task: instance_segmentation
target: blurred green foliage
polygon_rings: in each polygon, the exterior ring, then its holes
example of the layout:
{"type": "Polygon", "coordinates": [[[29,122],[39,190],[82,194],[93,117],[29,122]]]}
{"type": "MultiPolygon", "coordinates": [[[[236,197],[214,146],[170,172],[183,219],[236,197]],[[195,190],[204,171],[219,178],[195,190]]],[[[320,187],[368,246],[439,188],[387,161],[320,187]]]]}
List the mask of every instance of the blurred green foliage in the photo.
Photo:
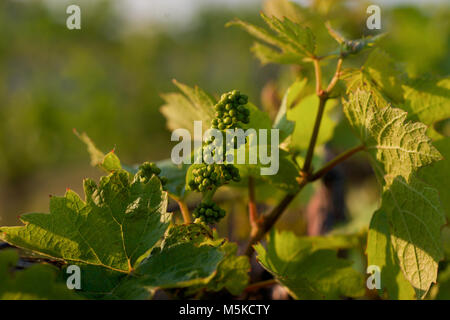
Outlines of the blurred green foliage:
{"type": "Polygon", "coordinates": [[[87,132],[102,148],[111,149],[116,146],[124,160],[131,162],[140,162],[150,158],[157,159],[168,155],[170,137],[165,129],[165,120],[159,112],[159,107],[162,103],[159,93],[173,89],[171,79],[175,78],[191,83],[199,83],[211,92],[220,92],[232,87],[239,87],[253,95],[252,99],[258,99],[258,89],[268,77],[268,70],[260,70],[247,49],[250,39],[224,28],[224,23],[237,13],[207,12],[200,13],[194,25],[186,31],[180,30],[166,30],[159,26],[149,26],[142,31],[124,34],[125,22],[114,13],[107,2],[97,1],[98,5],[90,5],[87,17],[83,16],[83,26],[81,31],[70,31],[65,26],[66,13],[61,10],[61,17],[55,18],[54,14],[37,2],[1,1],[0,6],[0,99],[2,103],[0,109],[0,180],[11,183],[28,176],[43,166],[53,166],[87,159],[83,147],[72,133],[72,128],[87,132]]]}

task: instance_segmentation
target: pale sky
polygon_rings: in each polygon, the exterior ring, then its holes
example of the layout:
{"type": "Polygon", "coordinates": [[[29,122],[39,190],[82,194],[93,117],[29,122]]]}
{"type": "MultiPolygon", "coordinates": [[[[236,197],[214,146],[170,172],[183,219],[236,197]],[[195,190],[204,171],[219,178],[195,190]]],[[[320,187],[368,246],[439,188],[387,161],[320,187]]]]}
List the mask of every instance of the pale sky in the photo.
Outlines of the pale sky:
{"type": "MultiPolygon", "coordinates": [[[[172,22],[184,22],[190,18],[200,8],[207,6],[215,6],[233,8],[244,6],[250,6],[254,7],[264,2],[264,0],[111,0],[116,2],[118,8],[127,15],[137,20],[146,20],[150,19],[163,20],[169,20],[172,22]]],[[[374,0],[368,2],[382,6],[387,6],[401,4],[412,4],[416,5],[420,4],[443,3],[449,0],[374,0]]],[[[303,4],[311,2],[306,0],[292,0],[295,2],[303,4]]]]}

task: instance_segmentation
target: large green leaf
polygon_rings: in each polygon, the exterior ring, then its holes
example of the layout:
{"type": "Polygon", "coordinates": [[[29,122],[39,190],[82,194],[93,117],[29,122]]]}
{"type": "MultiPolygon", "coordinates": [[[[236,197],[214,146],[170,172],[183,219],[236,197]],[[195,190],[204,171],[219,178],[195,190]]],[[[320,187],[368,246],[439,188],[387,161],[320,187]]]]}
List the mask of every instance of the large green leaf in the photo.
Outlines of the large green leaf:
{"type": "Polygon", "coordinates": [[[374,265],[379,267],[381,272],[380,277],[380,293],[387,291],[388,297],[391,299],[396,299],[407,300],[414,299],[415,295],[413,288],[402,273],[399,264],[398,259],[392,246],[390,235],[389,224],[387,218],[387,214],[380,210],[373,214],[368,233],[367,247],[366,251],[368,255],[368,266],[374,265]]]}
{"type": "MultiPolygon", "coordinates": [[[[100,266],[77,263],[76,265],[80,268],[81,276],[80,280],[81,284],[81,289],[76,291],[79,295],[87,299],[106,300],[122,299],[125,300],[134,300],[147,299],[151,297],[155,290],[151,291],[146,289],[129,280],[135,278],[129,274],[102,267],[100,266]]],[[[62,268],[65,275],[67,266],[62,268]]]]}
{"type": "MultiPolygon", "coordinates": [[[[191,286],[206,286],[212,284],[212,280],[219,274],[222,285],[235,293],[238,285],[242,283],[242,273],[233,267],[243,266],[241,258],[232,259],[234,253],[229,244],[225,247],[222,240],[212,241],[183,241],[183,233],[175,237],[173,232],[162,242],[164,246],[157,246],[169,227],[170,214],[166,212],[167,197],[156,175],[149,179],[140,172],[133,177],[127,172],[120,169],[101,179],[97,186],[92,180],[85,180],[85,201],[81,200],[74,192],[69,190],[64,197],[51,197],[50,214],[38,213],[23,215],[24,227],[1,227],[2,239],[14,245],[61,260],[68,264],[77,264],[81,269],[82,288],[77,292],[86,297],[98,299],[149,299],[157,289],[176,288],[191,286]],[[239,275],[238,282],[229,280],[234,276],[239,275]]],[[[215,288],[219,287],[219,281],[215,281],[215,288]]],[[[175,231],[182,227],[174,227],[175,231]]]]}
{"type": "MultiPolygon", "coordinates": [[[[354,94],[350,94],[348,101],[344,103],[344,111],[352,127],[364,145],[375,172],[383,187],[382,203],[379,211],[386,214],[390,229],[390,238],[392,247],[396,253],[400,267],[405,277],[414,288],[418,297],[424,297],[432,282],[436,281],[438,263],[442,256],[442,251],[440,243],[440,229],[445,221],[444,214],[439,199],[437,190],[417,179],[417,170],[422,167],[441,159],[441,155],[431,143],[430,139],[425,135],[426,126],[420,123],[406,121],[407,113],[401,110],[384,105],[377,105],[371,93],[358,89],[354,94]]],[[[381,256],[378,250],[386,251],[386,244],[378,246],[376,242],[368,244],[368,256],[381,256]]],[[[369,241],[377,241],[378,237],[369,237],[369,241]]]]}
{"type": "Polygon", "coordinates": [[[155,176],[148,181],[137,174],[131,181],[127,172],[121,170],[101,178],[99,185],[89,179],[84,180],[85,202],[75,192],[68,190],[64,197],[52,197],[50,201],[50,214],[34,213],[23,215],[21,219],[26,225],[22,227],[4,227],[0,228],[3,240],[14,245],[67,261],[83,263],[127,273],[132,270],[137,260],[161,238],[168,226],[170,214],[166,212],[167,202],[167,193],[163,192],[159,181],[155,176]]]}
{"type": "Polygon", "coordinates": [[[247,285],[249,281],[250,262],[247,256],[237,256],[238,245],[234,243],[228,242],[222,246],[221,250],[225,256],[217,268],[217,273],[207,285],[207,289],[213,291],[219,291],[224,288],[234,295],[240,295],[247,285]]]}
{"type": "Polygon", "coordinates": [[[358,88],[364,88],[369,91],[372,91],[373,97],[377,104],[382,104],[388,101],[399,103],[403,101],[402,72],[395,64],[391,57],[385,52],[380,49],[374,49],[369,55],[362,67],[356,70],[345,70],[342,78],[346,81],[348,92],[354,92],[358,88]]]}
{"type": "Polygon", "coordinates": [[[125,274],[91,265],[82,265],[82,289],[79,294],[92,299],[128,299],[139,300],[151,298],[158,289],[206,286],[216,274],[218,268],[224,256],[219,245],[208,245],[198,246],[191,242],[184,242],[159,250],[155,250],[147,258],[142,261],[132,273],[125,274]]]}
{"type": "Polygon", "coordinates": [[[237,255],[237,244],[228,242],[224,239],[218,238],[210,228],[203,224],[196,223],[185,225],[178,225],[173,227],[169,230],[169,234],[164,241],[163,248],[170,247],[184,243],[193,243],[200,246],[207,245],[211,245],[219,248],[219,251],[223,254],[223,258],[217,267],[217,271],[214,276],[205,283],[191,287],[189,291],[194,292],[203,289],[210,291],[219,291],[225,288],[233,295],[239,295],[247,285],[249,280],[248,273],[250,269],[249,257],[237,255]]]}
{"type": "Polygon", "coordinates": [[[240,27],[259,40],[276,48],[276,50],[264,44],[259,43],[255,43],[253,50],[262,63],[274,62],[277,63],[301,63],[315,54],[315,37],[310,29],[293,22],[289,18],[285,17],[281,20],[274,16],[269,17],[262,13],[260,14],[266,23],[276,34],[275,35],[265,29],[243,21],[238,19],[227,24],[226,26],[235,25],[240,27]]]}
{"type": "Polygon", "coordinates": [[[219,264],[224,256],[218,247],[208,245],[198,246],[188,242],[172,246],[152,255],[141,264],[136,270],[136,283],[147,288],[174,288],[185,287],[203,284],[207,284],[214,275],[219,264]]]}
{"type": "Polygon", "coordinates": [[[58,269],[48,264],[35,264],[22,271],[12,271],[16,265],[19,258],[16,250],[5,250],[0,252],[0,300],[41,300],[78,299],[79,297],[71,291],[67,289],[65,283],[59,282],[57,278],[58,269]]]}
{"type": "Polygon", "coordinates": [[[264,268],[274,275],[277,281],[287,289],[294,298],[299,299],[336,299],[344,297],[356,297],[364,295],[364,281],[363,276],[351,267],[352,263],[347,260],[338,258],[336,250],[325,249],[324,245],[327,241],[320,241],[316,239],[321,244],[317,244],[310,239],[297,237],[293,233],[285,231],[284,232],[272,231],[269,237],[266,250],[260,243],[256,245],[257,258],[264,268]]]}

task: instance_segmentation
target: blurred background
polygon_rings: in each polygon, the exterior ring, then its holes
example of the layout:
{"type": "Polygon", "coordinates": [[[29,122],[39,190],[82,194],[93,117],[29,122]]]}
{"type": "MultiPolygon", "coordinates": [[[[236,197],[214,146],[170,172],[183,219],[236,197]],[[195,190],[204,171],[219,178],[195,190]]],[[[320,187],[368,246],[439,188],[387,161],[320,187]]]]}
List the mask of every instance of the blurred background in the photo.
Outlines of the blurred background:
{"type": "MultiPolygon", "coordinates": [[[[236,88],[249,95],[250,100],[262,108],[266,108],[269,100],[277,101],[298,70],[288,66],[261,65],[249,50],[253,41],[250,36],[234,28],[225,28],[225,23],[236,17],[262,25],[258,12],[276,10],[286,1],[231,0],[139,0],[51,1],[1,0],[0,5],[0,225],[16,225],[20,223],[17,216],[26,212],[48,212],[48,195],[62,195],[67,187],[81,193],[83,177],[99,177],[102,172],[90,166],[86,148],[73,133],[73,129],[87,133],[102,151],[114,149],[123,162],[131,164],[168,158],[171,150],[170,135],[159,109],[163,102],[158,94],[176,90],[172,83],[172,78],[192,86],[197,85],[214,95],[236,88]],[[79,4],[82,11],[82,30],[66,29],[66,9],[68,4],[79,4]]],[[[382,30],[389,33],[380,44],[413,77],[428,74],[432,76],[448,76],[450,68],[449,49],[450,13],[447,1],[369,1],[381,6],[382,30]]],[[[324,51],[337,46],[326,33],[323,22],[329,20],[350,38],[359,38],[367,31],[365,25],[367,1],[322,0],[318,1],[296,1],[300,6],[314,8],[302,17],[311,26],[323,45],[318,49],[324,51]]],[[[377,192],[369,169],[353,167],[352,173],[357,183],[354,189],[347,192],[346,199],[355,205],[349,206],[362,217],[366,227],[377,202],[377,192]]],[[[339,146],[350,143],[338,128],[331,145],[339,146]]],[[[299,199],[299,207],[306,204],[299,199]]]]}

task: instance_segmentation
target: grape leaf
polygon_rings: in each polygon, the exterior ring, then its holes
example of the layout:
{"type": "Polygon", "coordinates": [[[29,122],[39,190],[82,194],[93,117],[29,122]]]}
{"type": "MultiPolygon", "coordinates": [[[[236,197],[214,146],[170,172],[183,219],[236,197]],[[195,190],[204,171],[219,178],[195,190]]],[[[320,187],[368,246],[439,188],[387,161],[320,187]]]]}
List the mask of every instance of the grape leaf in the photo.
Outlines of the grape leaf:
{"type": "MultiPolygon", "coordinates": [[[[81,278],[81,289],[76,291],[80,296],[87,299],[104,300],[140,300],[150,298],[154,291],[152,292],[129,281],[129,274],[98,266],[85,264],[77,262],[76,265],[80,268],[81,278]]],[[[67,276],[66,272],[67,266],[63,266],[63,274],[67,276]]]]}
{"type": "MultiPolygon", "coordinates": [[[[445,220],[436,189],[424,183],[418,179],[416,173],[419,168],[441,159],[441,155],[433,146],[430,139],[425,135],[426,126],[420,123],[406,121],[407,113],[399,109],[388,106],[377,106],[371,93],[358,89],[344,104],[344,111],[352,127],[363,143],[375,172],[383,187],[382,203],[379,211],[384,212],[387,216],[390,228],[390,238],[392,246],[397,256],[400,267],[405,277],[414,288],[418,297],[423,298],[427,292],[432,282],[436,281],[438,262],[442,257],[442,250],[440,242],[440,229],[445,220]]],[[[368,256],[379,255],[376,250],[385,250],[382,245],[370,243],[367,247],[374,249],[367,252],[368,256]]],[[[368,239],[376,241],[376,236],[368,239]]]]}
{"type": "Polygon", "coordinates": [[[426,126],[418,122],[414,122],[406,121],[407,113],[400,109],[391,107],[388,104],[383,107],[376,105],[374,98],[371,92],[363,90],[357,90],[354,94],[350,94],[348,101],[344,102],[344,111],[353,129],[364,145],[373,163],[375,171],[389,184],[393,181],[395,177],[400,176],[407,180],[419,168],[425,166],[442,159],[441,155],[431,143],[431,141],[425,134],[426,126]]]}
{"type": "Polygon", "coordinates": [[[388,297],[391,299],[409,300],[414,299],[415,295],[413,288],[406,279],[401,270],[399,264],[398,259],[391,243],[389,224],[386,213],[380,210],[374,213],[370,223],[368,234],[366,252],[368,256],[368,266],[374,265],[379,267],[381,272],[380,275],[380,296],[383,291],[387,291],[388,297]]]}
{"type": "Polygon", "coordinates": [[[395,64],[391,57],[385,52],[377,48],[370,53],[367,59],[361,68],[356,70],[345,70],[342,79],[346,81],[348,92],[353,92],[357,90],[357,88],[364,88],[372,93],[377,105],[385,104],[387,101],[399,103],[403,101],[403,84],[401,76],[402,72],[395,64]]]}
{"type": "Polygon", "coordinates": [[[128,274],[119,273],[115,271],[90,265],[86,265],[82,267],[82,291],[79,292],[85,297],[97,299],[128,299],[139,300],[151,298],[158,289],[179,288],[195,286],[204,286],[210,282],[212,278],[216,275],[216,271],[224,256],[219,246],[205,245],[200,247],[191,242],[186,242],[167,247],[161,250],[155,250],[144,260],[137,267],[132,273],[128,274]]]}
{"type": "Polygon", "coordinates": [[[227,24],[228,27],[234,25],[240,27],[258,39],[278,49],[278,51],[264,44],[258,43],[254,44],[253,51],[263,64],[270,62],[281,63],[301,63],[314,55],[316,45],[314,36],[312,32],[308,27],[304,27],[296,23],[292,22],[289,18],[285,17],[281,20],[274,16],[270,18],[261,12],[261,16],[271,30],[276,31],[276,36],[265,29],[237,19],[227,24]]]}
{"type": "Polygon", "coordinates": [[[120,170],[101,178],[99,185],[89,179],[84,180],[85,202],[75,192],[68,190],[64,197],[52,197],[50,201],[50,214],[34,213],[24,215],[20,218],[26,225],[22,227],[4,227],[0,228],[5,241],[19,247],[35,251],[48,256],[76,263],[77,262],[100,266],[109,269],[127,273],[131,271],[139,257],[152,247],[163,235],[168,226],[171,215],[166,212],[167,202],[167,194],[163,192],[159,181],[155,176],[146,183],[138,173],[131,181],[127,172],[120,170]]]}
{"type": "Polygon", "coordinates": [[[162,97],[166,103],[161,108],[161,113],[167,118],[167,125],[170,130],[175,130],[181,128],[189,130],[193,139],[193,129],[194,121],[202,121],[206,128],[210,128],[211,121],[214,117],[215,112],[213,107],[215,103],[213,99],[206,93],[198,87],[191,88],[174,80],[174,84],[184,93],[173,93],[163,94],[162,97]]]}
{"type": "MultiPolygon", "coordinates": [[[[266,250],[260,243],[255,246],[258,260],[264,268],[275,276],[276,280],[288,290],[292,297],[296,299],[336,299],[342,297],[356,297],[364,295],[364,281],[363,276],[351,267],[352,263],[350,261],[338,258],[336,250],[330,250],[320,246],[315,246],[314,242],[306,238],[297,237],[293,233],[285,231],[284,232],[272,231],[269,237],[266,250]]],[[[322,245],[327,242],[321,241],[322,245]]]]}
{"type": "Polygon", "coordinates": [[[151,179],[141,176],[141,171],[132,178],[123,169],[102,178],[97,186],[92,180],[85,180],[85,201],[81,200],[73,191],[68,191],[64,197],[51,197],[50,214],[34,213],[21,216],[25,227],[1,227],[2,239],[12,244],[53,258],[60,259],[69,264],[77,264],[81,269],[82,288],[77,292],[86,297],[100,299],[147,299],[158,289],[192,286],[207,285],[217,273],[217,268],[227,253],[221,246],[223,242],[217,242],[198,245],[194,242],[177,243],[160,248],[156,246],[167,230],[171,216],[166,210],[167,204],[167,193],[163,191],[159,180],[154,175],[151,179]]]}
{"type": "Polygon", "coordinates": [[[205,289],[209,291],[219,291],[224,288],[234,295],[240,295],[247,285],[249,280],[248,273],[250,269],[249,257],[237,255],[237,245],[227,241],[214,235],[210,228],[205,225],[196,223],[186,225],[178,225],[171,228],[168,235],[165,239],[163,244],[163,248],[169,247],[183,243],[193,243],[200,246],[207,245],[212,245],[218,247],[223,256],[223,258],[217,268],[216,274],[206,283],[190,288],[189,292],[195,292],[201,289],[205,289]]]}
{"type": "Polygon", "coordinates": [[[237,244],[228,242],[222,246],[222,251],[225,256],[217,268],[217,273],[207,285],[207,289],[211,291],[219,291],[224,288],[228,290],[233,295],[240,295],[248,284],[249,280],[250,263],[248,257],[244,256],[238,256],[237,253],[238,248],[237,244]]]}
{"type": "Polygon", "coordinates": [[[138,284],[147,288],[176,288],[192,286],[201,284],[207,284],[214,276],[218,267],[224,256],[218,247],[214,247],[209,245],[197,246],[191,243],[187,242],[164,249],[157,253],[153,254],[139,265],[135,273],[137,276],[134,281],[138,284]]]}
{"type": "Polygon", "coordinates": [[[66,285],[62,282],[58,282],[57,276],[58,270],[57,268],[47,264],[35,264],[24,270],[12,272],[12,269],[15,267],[19,257],[15,250],[5,250],[0,252],[0,300],[57,300],[62,299],[66,300],[73,299],[79,299],[79,297],[71,291],[67,289],[66,285]]]}

